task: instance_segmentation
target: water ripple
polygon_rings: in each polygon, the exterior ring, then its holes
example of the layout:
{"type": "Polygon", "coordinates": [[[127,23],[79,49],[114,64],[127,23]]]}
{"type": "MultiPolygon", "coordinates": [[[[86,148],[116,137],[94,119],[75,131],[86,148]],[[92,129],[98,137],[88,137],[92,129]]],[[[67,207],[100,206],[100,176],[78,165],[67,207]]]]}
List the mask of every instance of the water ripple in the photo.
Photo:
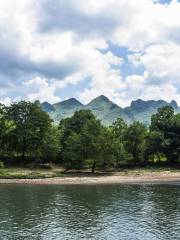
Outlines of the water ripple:
{"type": "Polygon", "coordinates": [[[92,186],[24,186],[4,185],[0,186],[0,240],[62,240],[78,240],[82,239],[105,240],[112,240],[116,239],[125,240],[173,240],[180,239],[180,190],[179,185],[171,185],[148,185],[92,186]]]}

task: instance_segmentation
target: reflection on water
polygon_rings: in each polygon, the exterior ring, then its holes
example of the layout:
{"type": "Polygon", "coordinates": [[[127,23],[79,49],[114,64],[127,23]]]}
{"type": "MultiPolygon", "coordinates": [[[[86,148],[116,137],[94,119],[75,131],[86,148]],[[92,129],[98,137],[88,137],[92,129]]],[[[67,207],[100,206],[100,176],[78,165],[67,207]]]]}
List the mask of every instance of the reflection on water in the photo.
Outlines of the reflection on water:
{"type": "Polygon", "coordinates": [[[5,240],[40,240],[63,239],[61,240],[72,239],[91,239],[95,240],[116,239],[126,240],[151,239],[151,240],[158,239],[167,240],[180,239],[180,186],[176,185],[140,185],[84,186],[55,186],[13,185],[0,185],[0,239],[5,240]]]}

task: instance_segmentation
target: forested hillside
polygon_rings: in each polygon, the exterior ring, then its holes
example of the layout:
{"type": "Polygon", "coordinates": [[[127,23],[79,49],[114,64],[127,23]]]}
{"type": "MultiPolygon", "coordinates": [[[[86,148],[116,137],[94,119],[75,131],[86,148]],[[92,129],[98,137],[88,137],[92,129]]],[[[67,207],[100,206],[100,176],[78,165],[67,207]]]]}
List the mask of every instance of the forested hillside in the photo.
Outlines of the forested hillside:
{"type": "Polygon", "coordinates": [[[92,100],[88,105],[84,105],[74,98],[69,99],[55,104],[50,104],[46,102],[41,104],[43,110],[47,112],[53,120],[57,123],[62,119],[70,117],[78,110],[82,109],[86,109],[91,110],[94,115],[100,120],[101,120],[104,125],[108,126],[110,125],[119,118],[122,118],[127,124],[131,123],[135,121],[139,121],[149,126],[151,120],[151,116],[157,112],[158,108],[165,106],[172,106],[175,112],[179,112],[179,108],[175,100],[169,103],[165,101],[161,100],[157,101],[152,100],[146,101],[140,100],[133,101],[129,107],[123,108],[119,106],[111,101],[105,96],[102,95],[92,100]]]}

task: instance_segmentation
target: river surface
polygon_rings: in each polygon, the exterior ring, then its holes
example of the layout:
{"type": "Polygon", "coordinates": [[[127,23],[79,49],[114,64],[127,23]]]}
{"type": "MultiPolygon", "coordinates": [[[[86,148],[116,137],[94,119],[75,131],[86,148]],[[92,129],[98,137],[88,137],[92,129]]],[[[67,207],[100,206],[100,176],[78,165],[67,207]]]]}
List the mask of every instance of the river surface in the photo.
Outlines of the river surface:
{"type": "Polygon", "coordinates": [[[176,184],[172,185],[123,185],[91,186],[62,186],[50,185],[46,186],[34,185],[0,185],[0,240],[48,240],[55,239],[60,240],[81,239],[104,240],[108,239],[131,240],[156,240],[154,239],[169,240],[180,239],[180,185],[176,184]]]}

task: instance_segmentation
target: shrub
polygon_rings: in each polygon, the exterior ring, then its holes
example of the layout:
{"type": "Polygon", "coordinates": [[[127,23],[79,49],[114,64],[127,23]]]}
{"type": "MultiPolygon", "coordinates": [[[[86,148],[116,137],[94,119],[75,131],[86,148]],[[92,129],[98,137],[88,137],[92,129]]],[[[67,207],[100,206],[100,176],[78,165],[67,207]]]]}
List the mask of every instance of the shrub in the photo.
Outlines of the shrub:
{"type": "Polygon", "coordinates": [[[3,168],[4,168],[4,164],[1,160],[0,162],[0,169],[3,168]]]}
{"type": "Polygon", "coordinates": [[[52,170],[53,168],[53,167],[52,163],[42,163],[38,165],[37,166],[37,167],[43,169],[52,170]]]}

